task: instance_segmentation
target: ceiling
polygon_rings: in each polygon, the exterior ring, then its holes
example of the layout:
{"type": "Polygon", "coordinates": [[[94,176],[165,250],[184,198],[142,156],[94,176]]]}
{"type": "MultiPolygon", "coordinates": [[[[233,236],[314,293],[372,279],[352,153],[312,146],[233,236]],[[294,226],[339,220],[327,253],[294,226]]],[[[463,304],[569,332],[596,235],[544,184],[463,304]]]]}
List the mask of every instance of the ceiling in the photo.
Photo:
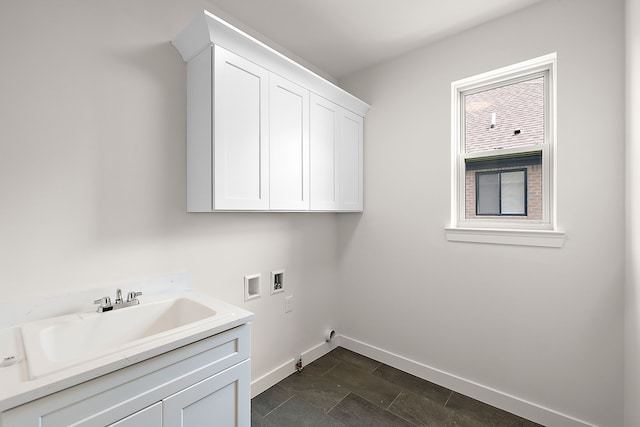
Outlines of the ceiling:
{"type": "Polygon", "coordinates": [[[246,31],[248,27],[300,58],[338,79],[355,72],[482,23],[532,5],[541,0],[206,0],[211,12],[246,31]]]}

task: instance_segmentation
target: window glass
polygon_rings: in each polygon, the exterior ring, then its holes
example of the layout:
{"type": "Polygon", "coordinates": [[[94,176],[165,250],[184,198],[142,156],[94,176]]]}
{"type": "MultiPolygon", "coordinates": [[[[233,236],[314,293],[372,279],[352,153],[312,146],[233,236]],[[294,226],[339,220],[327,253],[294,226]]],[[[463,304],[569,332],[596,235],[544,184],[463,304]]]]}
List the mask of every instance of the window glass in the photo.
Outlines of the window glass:
{"type": "Polygon", "coordinates": [[[501,203],[501,215],[525,215],[526,211],[526,202],[525,183],[526,171],[514,171],[512,172],[504,172],[500,173],[501,183],[500,187],[501,195],[500,199],[501,203]]]}
{"type": "Polygon", "coordinates": [[[479,173],[477,176],[477,215],[500,215],[500,178],[498,173],[479,173]]]}
{"type": "Polygon", "coordinates": [[[480,216],[486,220],[491,216],[500,217],[508,216],[514,220],[541,220],[543,215],[542,206],[542,152],[531,152],[516,156],[502,157],[498,156],[468,160],[465,163],[465,219],[474,219],[480,216]]]}
{"type": "Polygon", "coordinates": [[[540,144],[544,144],[544,77],[539,77],[505,85],[464,95],[464,121],[465,153],[471,153],[489,150],[494,150],[540,144]]]}
{"type": "Polygon", "coordinates": [[[486,172],[476,172],[476,211],[477,215],[494,215],[498,216],[505,215],[526,215],[526,170],[506,170],[508,171],[486,172]]]}

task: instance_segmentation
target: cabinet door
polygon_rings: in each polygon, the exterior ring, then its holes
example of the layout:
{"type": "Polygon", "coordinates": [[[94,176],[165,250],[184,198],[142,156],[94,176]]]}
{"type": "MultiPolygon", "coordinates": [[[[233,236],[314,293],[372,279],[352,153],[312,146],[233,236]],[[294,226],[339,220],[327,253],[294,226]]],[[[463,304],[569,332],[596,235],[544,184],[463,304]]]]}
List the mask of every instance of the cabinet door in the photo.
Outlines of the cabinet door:
{"type": "Polygon", "coordinates": [[[269,160],[270,206],[270,210],[309,210],[309,91],[291,82],[271,73],[270,77],[269,140],[270,153],[269,160]]]}
{"type": "Polygon", "coordinates": [[[310,115],[310,206],[312,210],[337,210],[338,202],[337,162],[336,161],[337,117],[339,106],[315,94],[311,94],[310,115]]]}
{"type": "Polygon", "coordinates": [[[363,207],[363,118],[342,107],[316,95],[312,95],[310,119],[311,193],[310,198],[312,210],[347,211],[361,211],[363,207]]]}
{"type": "Polygon", "coordinates": [[[341,109],[338,113],[337,121],[338,173],[339,201],[338,206],[338,210],[343,211],[363,211],[363,118],[345,109],[341,109]]]}
{"type": "Polygon", "coordinates": [[[215,68],[213,77],[214,99],[214,210],[267,210],[269,206],[269,179],[268,102],[268,71],[218,46],[214,46],[214,64],[215,68]]]}
{"type": "Polygon", "coordinates": [[[151,406],[133,414],[117,422],[109,425],[111,427],[138,427],[142,426],[155,427],[162,427],[162,402],[159,402],[151,406]]]}
{"type": "Polygon", "coordinates": [[[180,427],[198,427],[206,425],[214,425],[220,427],[249,427],[251,422],[250,411],[250,361],[246,360],[169,397],[163,401],[163,421],[165,426],[180,427]]]}

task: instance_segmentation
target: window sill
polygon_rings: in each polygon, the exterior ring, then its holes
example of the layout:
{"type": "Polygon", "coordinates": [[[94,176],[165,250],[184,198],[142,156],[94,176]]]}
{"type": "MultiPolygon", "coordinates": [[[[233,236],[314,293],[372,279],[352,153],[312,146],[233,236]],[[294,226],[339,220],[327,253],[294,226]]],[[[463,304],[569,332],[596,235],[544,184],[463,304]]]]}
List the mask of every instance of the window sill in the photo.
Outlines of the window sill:
{"type": "Polygon", "coordinates": [[[564,232],[545,230],[521,230],[499,229],[448,228],[445,229],[447,240],[451,242],[465,242],[528,246],[547,247],[559,248],[563,247],[565,236],[564,232]]]}

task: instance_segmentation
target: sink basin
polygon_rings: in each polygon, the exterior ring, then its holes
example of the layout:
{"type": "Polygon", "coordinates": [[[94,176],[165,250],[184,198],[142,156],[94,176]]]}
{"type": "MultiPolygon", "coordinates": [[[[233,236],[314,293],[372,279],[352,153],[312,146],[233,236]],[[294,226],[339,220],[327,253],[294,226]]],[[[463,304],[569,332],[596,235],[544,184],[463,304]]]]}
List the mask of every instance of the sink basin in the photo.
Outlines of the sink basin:
{"type": "Polygon", "coordinates": [[[35,379],[69,367],[123,351],[126,358],[126,350],[179,333],[221,316],[214,308],[189,298],[178,297],[159,301],[145,302],[138,305],[101,313],[93,312],[72,314],[40,320],[22,325],[21,330],[30,379],[35,379]]]}

